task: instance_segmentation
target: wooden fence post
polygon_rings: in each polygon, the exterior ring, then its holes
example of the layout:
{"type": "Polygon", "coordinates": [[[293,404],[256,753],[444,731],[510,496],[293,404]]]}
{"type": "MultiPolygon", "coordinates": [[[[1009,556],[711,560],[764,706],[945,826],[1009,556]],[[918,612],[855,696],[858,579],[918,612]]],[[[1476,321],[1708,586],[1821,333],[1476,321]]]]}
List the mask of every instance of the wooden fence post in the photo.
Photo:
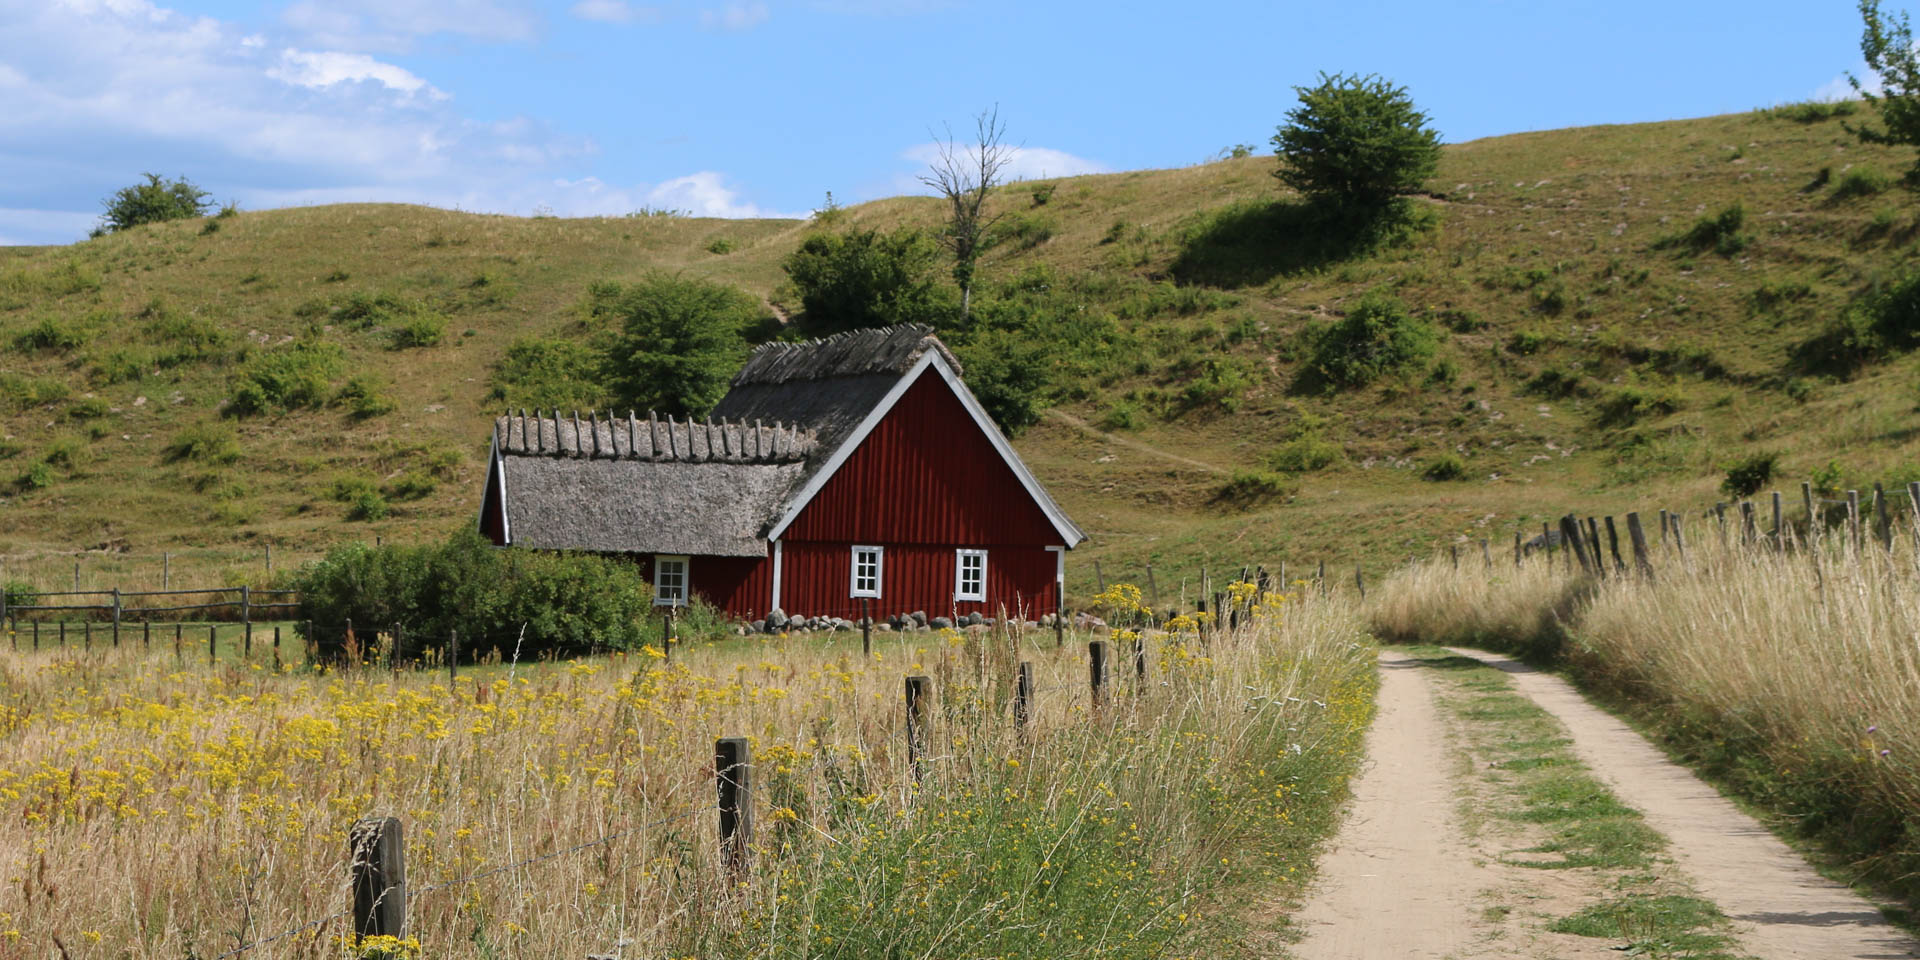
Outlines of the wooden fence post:
{"type": "Polygon", "coordinates": [[[1018,668],[1013,705],[1013,715],[1016,725],[1023,728],[1030,722],[1033,706],[1033,698],[1032,663],[1027,661],[1023,661],[1018,664],[1018,668]]]}
{"type": "Polygon", "coordinates": [[[1614,564],[1614,571],[1624,573],[1626,569],[1620,550],[1617,531],[1613,515],[1605,517],[1605,525],[1609,551],[1614,564]]]}
{"type": "Polygon", "coordinates": [[[216,625],[209,622],[208,657],[208,662],[210,666],[214,665],[217,661],[216,648],[216,625]]]}
{"type": "Polygon", "coordinates": [[[75,560],[73,570],[73,590],[77,592],[81,589],[80,585],[81,579],[80,573],[81,567],[81,561],[75,560]]]}
{"type": "Polygon", "coordinates": [[[280,651],[281,643],[281,627],[276,625],[274,628],[272,646],[272,667],[275,674],[280,673],[282,664],[280,651]]]}
{"type": "Polygon", "coordinates": [[[170,589],[170,553],[163,552],[163,590],[170,589]]]}
{"type": "Polygon", "coordinates": [[[1458,550],[1457,545],[1451,544],[1449,546],[1451,569],[1457,572],[1459,564],[1458,557],[1458,550]]]}
{"type": "Polygon", "coordinates": [[[1362,568],[1360,564],[1356,562],[1355,573],[1355,580],[1361,599],[1364,600],[1366,596],[1366,587],[1362,568]]]}
{"type": "Polygon", "coordinates": [[[1913,511],[1912,518],[1915,540],[1916,554],[1920,554],[1920,481],[1908,483],[1908,492],[1913,511]]]}
{"type": "Polygon", "coordinates": [[[1480,544],[1483,555],[1483,561],[1486,569],[1490,571],[1493,565],[1490,555],[1490,538],[1482,538],[1480,544]]]}
{"type": "Polygon", "coordinates": [[[1770,536],[1777,548],[1784,543],[1783,533],[1782,500],[1781,494],[1777,491],[1772,491],[1770,496],[1772,513],[1772,522],[1770,536]]]}
{"type": "Polygon", "coordinates": [[[143,619],[142,623],[143,631],[143,650],[150,648],[150,630],[151,622],[143,619]]]}
{"type": "Polygon", "coordinates": [[[1091,700],[1095,708],[1105,704],[1106,684],[1108,676],[1108,641],[1096,640],[1088,642],[1091,700]]]}
{"type": "Polygon", "coordinates": [[[1136,693],[1144,690],[1146,683],[1147,668],[1145,652],[1144,636],[1137,634],[1133,642],[1133,655],[1136,674],[1136,693]]]}
{"type": "Polygon", "coordinates": [[[675,607],[670,604],[664,608],[663,621],[662,648],[665,660],[671,663],[672,641],[674,629],[674,615],[675,607]]]}
{"type": "Polygon", "coordinates": [[[406,918],[406,898],[403,829],[398,817],[360,819],[350,830],[350,870],[353,892],[353,912],[350,923],[357,939],[374,936],[404,937],[406,918]]]}
{"type": "Polygon", "coordinates": [[[1757,528],[1756,513],[1753,503],[1749,500],[1742,500],[1739,505],[1741,514],[1742,534],[1742,544],[1750,547],[1757,540],[1757,528]]]}
{"type": "Polygon", "coordinates": [[[1516,529],[1514,536],[1514,564],[1517,570],[1521,566],[1523,551],[1523,536],[1520,530],[1516,529]]]}
{"type": "Polygon", "coordinates": [[[1588,558],[1580,543],[1581,537],[1578,520],[1571,514],[1563,516],[1560,522],[1560,531],[1564,546],[1578,560],[1583,572],[1591,572],[1588,558]]]}
{"type": "Polygon", "coordinates": [[[182,624],[176,622],[175,636],[174,641],[174,651],[176,655],[176,663],[179,663],[183,657],[183,647],[182,624]]]}
{"type": "Polygon", "coordinates": [[[923,675],[905,677],[906,736],[909,762],[915,781],[922,777],[921,767],[925,748],[925,733],[924,726],[927,694],[930,687],[930,679],[923,675]]]}
{"type": "Polygon", "coordinates": [[[1630,542],[1635,559],[1635,566],[1641,578],[1652,579],[1653,571],[1649,556],[1649,551],[1638,513],[1630,511],[1626,516],[1626,520],[1630,542]]]}
{"type": "Polygon", "coordinates": [[[457,630],[451,630],[449,635],[448,664],[450,688],[457,683],[457,668],[459,656],[459,647],[457,630]]]}
{"type": "Polygon", "coordinates": [[[115,586],[112,591],[112,634],[113,646],[117,649],[120,645],[120,637],[122,617],[122,601],[119,588],[115,586]]]}
{"type": "Polygon", "coordinates": [[[83,622],[83,649],[87,651],[91,650],[91,620],[87,620],[83,622]]]}
{"type": "Polygon", "coordinates": [[[1807,536],[1810,543],[1813,539],[1817,526],[1811,481],[1801,481],[1803,504],[1805,511],[1807,526],[1807,536]]]}
{"type": "Polygon", "coordinates": [[[872,619],[871,598],[862,598],[862,617],[861,624],[863,657],[871,657],[871,635],[872,619]]]}
{"type": "Polygon", "coordinates": [[[1596,573],[1604,580],[1608,575],[1606,567],[1605,558],[1601,551],[1601,543],[1598,523],[1594,517],[1588,517],[1585,522],[1586,546],[1593,560],[1596,573]]]}
{"type": "Polygon", "coordinates": [[[1103,594],[1107,591],[1099,560],[1095,559],[1093,563],[1095,569],[1098,592],[1103,594]]]}
{"type": "Polygon", "coordinates": [[[1883,548],[1890,551],[1892,543],[1892,526],[1887,499],[1885,495],[1882,483],[1876,481],[1874,485],[1874,504],[1876,516],[1876,531],[1881,539],[1883,548]]]}
{"type": "Polygon", "coordinates": [[[1683,563],[1686,557],[1682,527],[1682,519],[1680,514],[1676,512],[1668,515],[1671,526],[1674,546],[1683,563]]]}
{"type": "MultiPolygon", "coordinates": [[[[241,599],[241,609],[244,639],[243,650],[243,658],[249,660],[251,656],[251,645],[252,629],[251,618],[250,585],[244,584],[240,587],[241,599]]],[[[398,635],[396,629],[395,640],[396,651],[398,644],[398,635]]]]}
{"type": "Polygon", "coordinates": [[[32,638],[32,649],[36,652],[40,649],[40,621],[33,621],[32,638]]]}
{"type": "Polygon", "coordinates": [[[715,749],[715,770],[717,790],[719,835],[723,861],[736,883],[743,881],[749,864],[753,829],[751,794],[751,767],[749,742],[745,737],[718,738],[715,749]]]}
{"type": "Polygon", "coordinates": [[[1669,514],[1668,510],[1664,508],[1659,508],[1659,519],[1660,529],[1659,531],[1660,543],[1663,548],[1668,547],[1669,519],[1669,514]]]}
{"type": "Polygon", "coordinates": [[[66,632],[66,620],[61,620],[58,624],[59,629],[58,634],[57,645],[63,649],[65,644],[66,632]]]}

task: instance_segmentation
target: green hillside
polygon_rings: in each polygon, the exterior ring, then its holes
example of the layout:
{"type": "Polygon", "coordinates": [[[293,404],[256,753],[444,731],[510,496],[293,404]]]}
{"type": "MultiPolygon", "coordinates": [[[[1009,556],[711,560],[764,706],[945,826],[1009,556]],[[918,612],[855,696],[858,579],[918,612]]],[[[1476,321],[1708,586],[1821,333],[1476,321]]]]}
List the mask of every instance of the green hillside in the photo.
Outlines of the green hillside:
{"type": "MultiPolygon", "coordinates": [[[[1302,228],[1265,155],[1173,170],[1082,177],[1003,189],[1001,241],[984,262],[985,295],[1055,317],[1054,407],[1015,445],[1094,540],[1070,562],[1074,590],[1091,584],[1093,558],[1113,577],[1152,562],[1165,594],[1209,563],[1386,564],[1460,536],[1509,544],[1514,524],[1554,513],[1710,505],[1731,460],[1771,451],[1794,480],[1836,461],[1843,485],[1920,478],[1920,356],[1899,353],[1840,378],[1796,361],[1796,351],[1856,297],[1908,270],[1920,221],[1898,178],[1910,155],[1860,144],[1835,121],[1790,110],[1499,137],[1448,147],[1422,207],[1430,224],[1405,242],[1352,258],[1302,228]],[[1324,392],[1307,372],[1318,336],[1368,293],[1391,293],[1436,331],[1434,360],[1368,388],[1324,392]]],[[[490,369],[516,335],[576,335],[587,285],[663,268],[723,279],[781,304],[781,261],[812,224],[677,218],[525,219],[386,205],[345,205],[268,211],[143,227],[69,247],[0,249],[0,550],[8,575],[65,583],[76,553],[101,585],[156,578],[160,551],[176,554],[175,577],[235,579],[270,542],[283,564],[347,539],[432,537],[475,515],[488,433],[490,369]],[[245,375],[316,373],[319,408],[238,419],[221,415],[245,375]],[[370,485],[392,504],[384,518],[351,519],[370,485]],[[295,341],[334,344],[312,365],[289,362],[295,341]]],[[[843,209],[834,228],[937,224],[938,201],[903,197],[843,209]]]]}

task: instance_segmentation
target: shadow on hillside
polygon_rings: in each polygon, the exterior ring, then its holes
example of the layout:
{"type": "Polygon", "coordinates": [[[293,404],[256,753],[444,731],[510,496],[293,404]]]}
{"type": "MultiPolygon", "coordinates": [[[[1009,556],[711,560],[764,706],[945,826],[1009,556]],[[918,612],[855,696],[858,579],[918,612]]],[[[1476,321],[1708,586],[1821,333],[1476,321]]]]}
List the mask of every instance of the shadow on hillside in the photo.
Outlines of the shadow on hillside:
{"type": "Polygon", "coordinates": [[[1332,201],[1289,200],[1244,201],[1204,214],[1180,235],[1180,251],[1170,268],[1176,282],[1231,288],[1262,284],[1278,276],[1308,272],[1364,256],[1382,246],[1410,238],[1430,224],[1434,216],[1401,199],[1380,207],[1344,207],[1332,201]]]}

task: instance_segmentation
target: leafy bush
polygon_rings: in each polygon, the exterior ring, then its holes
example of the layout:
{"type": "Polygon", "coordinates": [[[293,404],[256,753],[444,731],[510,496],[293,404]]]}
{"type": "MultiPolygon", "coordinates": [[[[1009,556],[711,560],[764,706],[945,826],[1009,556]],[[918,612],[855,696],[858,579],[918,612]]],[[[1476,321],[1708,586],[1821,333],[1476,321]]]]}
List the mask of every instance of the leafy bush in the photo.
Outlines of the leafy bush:
{"type": "Polygon", "coordinates": [[[1027,251],[1051,239],[1057,227],[1051,217],[1039,214],[1015,213],[1004,218],[994,225],[990,238],[990,244],[994,246],[1009,246],[1016,251],[1027,251]]]}
{"type": "Polygon", "coordinates": [[[1675,389],[1650,389],[1639,387],[1624,387],[1617,390],[1600,403],[1597,419],[1602,426],[1630,426],[1649,416],[1663,416],[1676,412],[1684,406],[1684,400],[1675,389]]]}
{"type": "Polygon", "coordinates": [[[1805,124],[1810,124],[1837,118],[1852,116],[1858,108],[1858,102],[1853,100],[1834,100],[1830,101],[1809,101],[1784,104],[1760,110],[1761,116],[1805,124]]]}
{"type": "Polygon", "coordinates": [[[610,406],[613,390],[603,382],[604,358],[600,351],[577,339],[522,337],[512,342],[494,368],[490,383],[489,399],[502,402],[509,407],[545,409],[602,409],[610,406]]]}
{"type": "Polygon", "coordinates": [[[1726,469],[1726,477],[1720,488],[1729,496],[1737,499],[1751,496],[1758,492],[1774,477],[1780,454],[1773,452],[1758,452],[1729,464],[1726,469]]]}
{"type": "Polygon", "coordinates": [[[52,469],[45,461],[34,461],[26,466],[15,478],[15,487],[22,492],[29,492],[49,488],[56,482],[52,469]]]}
{"type": "Polygon", "coordinates": [[[625,286],[611,283],[597,284],[590,290],[586,310],[592,323],[613,325],[605,350],[605,377],[617,406],[692,417],[704,415],[726,392],[731,379],[748,351],[744,332],[762,323],[768,315],[759,300],[735,286],[687,276],[659,273],[625,286]]]}
{"type": "Polygon", "coordinates": [[[1402,302],[1388,295],[1368,294],[1339,322],[1327,329],[1319,338],[1310,367],[1331,387],[1358,388],[1427,360],[1434,354],[1437,342],[1435,332],[1427,323],[1412,316],[1402,302]]]}
{"type": "Polygon", "coordinates": [[[77,420],[86,420],[97,419],[105,416],[111,412],[111,405],[106,399],[97,396],[84,398],[76,402],[68,409],[67,414],[70,418],[77,420]]]}
{"type": "Polygon", "coordinates": [[[1744,250],[1751,241],[1750,235],[1741,232],[1744,225],[1744,206],[1736,202],[1715,215],[1701,217],[1685,232],[1662,239],[1654,245],[1660,248],[1684,248],[1699,252],[1711,250],[1723,256],[1731,257],[1744,250]]]}
{"type": "Polygon", "coordinates": [[[231,340],[231,334],[211,320],[192,314],[178,312],[156,297],[144,307],[138,318],[145,321],[144,331],[150,339],[173,346],[174,350],[156,357],[156,363],[163,367],[212,358],[231,340]]]}
{"type": "Polygon", "coordinates": [[[49,378],[32,378],[14,374],[0,373],[0,402],[5,408],[17,411],[46,406],[65,400],[70,393],[69,387],[62,381],[49,378]]]}
{"type": "Polygon", "coordinates": [[[43,317],[13,337],[14,348],[22,352],[47,351],[68,351],[82,346],[88,341],[86,334],[53,317],[43,317]]]}
{"type": "Polygon", "coordinates": [[[1859,197],[1872,196],[1884,192],[1892,185],[1891,179],[1876,169],[1865,166],[1855,166],[1847,171],[1832,188],[1830,197],[1837,201],[1859,197]]]}
{"type": "Polygon", "coordinates": [[[716,255],[729,255],[737,249],[736,241],[727,237],[718,237],[708,244],[707,251],[716,255]]]}
{"type": "Polygon", "coordinates": [[[1310,414],[1301,414],[1289,428],[1289,440],[1267,454],[1265,461],[1270,468],[1281,472],[1297,474],[1322,470],[1344,459],[1346,454],[1340,444],[1326,439],[1321,435],[1326,419],[1310,414]]]}
{"type": "Polygon", "coordinates": [[[1379,207],[1397,196],[1415,191],[1436,171],[1440,150],[1438,133],[1427,127],[1428,117],[1416,108],[1404,87],[1397,87],[1380,77],[1323,73],[1316,88],[1294,87],[1301,104],[1287,114],[1287,122],[1272,139],[1282,164],[1276,175],[1283,183],[1309,196],[1324,195],[1347,207],[1379,207]]]}
{"type": "Polygon", "coordinates": [[[496,646],[510,653],[523,624],[526,632],[519,656],[530,660],[547,653],[576,654],[597,646],[623,648],[638,646],[651,611],[651,593],[630,563],[592,555],[496,549],[474,531],[464,530],[437,545],[369,547],[363,543],[336,549],[295,573],[292,582],[320,636],[336,643],[349,619],[359,625],[398,624],[402,627],[400,657],[411,660],[458,630],[463,650],[475,657],[496,646]]]}
{"type": "Polygon", "coordinates": [[[1248,507],[1293,495],[1297,488],[1293,481],[1278,474],[1262,471],[1243,471],[1235,471],[1216,491],[1215,501],[1244,507],[1248,507]]]}
{"type": "Polygon", "coordinates": [[[108,232],[115,232],[143,224],[199,217],[212,205],[208,194],[183,177],[168,181],[153,173],[145,173],[148,182],[121,189],[103,201],[102,228],[108,232]]]}
{"type": "Polygon", "coordinates": [[[1012,437],[1037,423],[1044,408],[1051,347],[1014,332],[1001,329],[985,329],[961,342],[954,349],[966,372],[967,385],[1005,435],[1012,437]]]}
{"type": "Polygon", "coordinates": [[[389,332],[389,343],[393,350],[436,346],[443,339],[447,320],[442,314],[428,310],[416,310],[405,314],[389,332]]]}
{"type": "Polygon", "coordinates": [[[164,457],[170,461],[188,460],[214,464],[232,464],[241,458],[241,449],[232,427],[216,422],[204,422],[190,425],[179,430],[163,450],[164,457]]]}
{"type": "Polygon", "coordinates": [[[1130,431],[1139,429],[1143,424],[1144,416],[1136,404],[1128,400],[1122,400],[1113,404],[1102,417],[1100,425],[1103,429],[1111,431],[1130,431]]]}
{"type": "Polygon", "coordinates": [[[385,517],[389,510],[388,504],[377,485],[364,477],[344,477],[334,481],[328,493],[330,499],[348,506],[347,519],[357,521],[379,520],[385,517]]]}
{"type": "Polygon", "coordinates": [[[1461,480],[1467,478],[1468,470],[1464,461],[1456,455],[1450,453],[1441,455],[1429,461],[1422,469],[1420,475],[1423,480],[1434,482],[1448,482],[1461,480]]]}
{"type": "Polygon", "coordinates": [[[362,420],[391,413],[397,405],[381,388],[379,383],[371,375],[357,375],[349,379],[334,396],[332,402],[345,408],[354,419],[362,420]]]}
{"type": "Polygon", "coordinates": [[[797,249],[783,260],[781,265],[799,293],[808,329],[820,334],[914,322],[945,326],[957,310],[933,279],[940,253],[938,245],[922,231],[905,228],[884,234],[874,231],[853,231],[842,234],[817,232],[806,237],[797,249]]]}
{"type": "Polygon", "coordinates": [[[338,377],[345,364],[345,352],[338,344],[318,339],[302,339],[287,347],[260,352],[242,371],[238,382],[224,409],[230,416],[249,416],[324,406],[333,396],[332,381],[338,377]]]}
{"type": "Polygon", "coordinates": [[[107,385],[143,380],[153,359],[148,352],[136,349],[115,349],[102,356],[96,356],[93,361],[92,376],[97,382],[107,385]]]}
{"type": "Polygon", "coordinates": [[[85,466],[91,455],[86,442],[75,436],[64,436],[55,439],[42,455],[42,463],[72,470],[85,466]]]}
{"type": "Polygon", "coordinates": [[[1920,272],[1916,270],[1886,285],[1878,285],[1859,295],[1823,330],[1796,348],[1796,362],[1804,370],[1848,376],[1866,363],[1894,352],[1920,347],[1920,272]]]}
{"type": "Polygon", "coordinates": [[[423,499],[433,494],[437,489],[437,481],[431,476],[417,472],[408,472],[387,486],[386,494],[392,499],[401,502],[423,499]]]}
{"type": "Polygon", "coordinates": [[[1055,183],[1050,182],[1032,185],[1030,194],[1033,206],[1037,207],[1047,205],[1055,193],[1058,185],[1055,183]]]}

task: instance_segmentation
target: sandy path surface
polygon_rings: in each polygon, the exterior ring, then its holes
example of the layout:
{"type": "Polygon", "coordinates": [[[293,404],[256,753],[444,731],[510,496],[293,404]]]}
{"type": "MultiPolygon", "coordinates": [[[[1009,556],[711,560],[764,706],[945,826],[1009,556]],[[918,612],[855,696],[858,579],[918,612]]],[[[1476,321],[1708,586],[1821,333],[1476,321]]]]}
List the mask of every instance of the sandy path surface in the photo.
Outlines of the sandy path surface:
{"type": "Polygon", "coordinates": [[[1368,763],[1353,785],[1354,796],[1347,821],[1319,866],[1319,879],[1297,920],[1305,939],[1293,951],[1306,960],[1348,960],[1352,958],[1440,958],[1461,954],[1474,938],[1475,897],[1484,884],[1457,822],[1442,725],[1431,696],[1426,671],[1391,651],[1382,651],[1379,710],[1367,738],[1368,763]]]}
{"type": "MultiPolygon", "coordinates": [[[[1671,840],[1669,855],[1701,892],[1734,920],[1742,949],[1764,960],[1853,960],[1857,958],[1907,958],[1920,956],[1920,943],[1884,921],[1874,906],[1843,886],[1823,878],[1786,845],[1685,768],[1670,761],[1624,723],[1587,702],[1566,682],[1499,655],[1452,647],[1455,654],[1476,658],[1509,674],[1516,688],[1558,719],[1571,732],[1574,753],[1626,803],[1642,811],[1648,824],[1671,840]]],[[[1397,749],[1383,742],[1376,769],[1386,766],[1397,749]]],[[[1362,954],[1308,954],[1312,956],[1357,956],[1362,954]]]]}

